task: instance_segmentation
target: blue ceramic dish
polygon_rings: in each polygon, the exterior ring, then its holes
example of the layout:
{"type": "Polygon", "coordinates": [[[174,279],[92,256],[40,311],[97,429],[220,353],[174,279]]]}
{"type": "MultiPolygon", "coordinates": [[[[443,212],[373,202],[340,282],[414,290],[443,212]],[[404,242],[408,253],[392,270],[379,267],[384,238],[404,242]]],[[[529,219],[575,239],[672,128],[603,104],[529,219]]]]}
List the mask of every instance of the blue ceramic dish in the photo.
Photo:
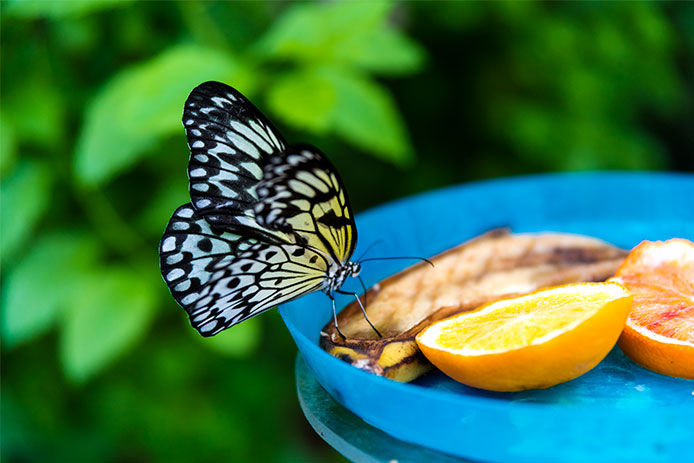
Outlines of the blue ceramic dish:
{"type": "MultiPolygon", "coordinates": [[[[466,387],[435,372],[406,385],[367,373],[323,352],[317,345],[320,330],[332,315],[328,299],[321,293],[305,296],[281,307],[281,314],[298,347],[321,385],[341,404],[372,425],[402,440],[474,460],[496,462],[534,462],[543,461],[579,462],[694,461],[694,382],[658,375],[635,365],[616,348],[599,366],[581,377],[550,389],[509,393],[492,393],[466,387]]],[[[369,252],[370,256],[408,255],[431,256],[490,229],[506,225],[516,232],[556,231],[590,235],[628,249],[645,239],[660,240],[675,237],[694,239],[694,175],[638,173],[579,173],[535,176],[490,181],[449,188],[409,198],[370,210],[356,217],[360,241],[355,256],[377,239],[385,242],[369,252]]],[[[366,263],[363,274],[369,286],[407,266],[398,260],[366,263]]]]}

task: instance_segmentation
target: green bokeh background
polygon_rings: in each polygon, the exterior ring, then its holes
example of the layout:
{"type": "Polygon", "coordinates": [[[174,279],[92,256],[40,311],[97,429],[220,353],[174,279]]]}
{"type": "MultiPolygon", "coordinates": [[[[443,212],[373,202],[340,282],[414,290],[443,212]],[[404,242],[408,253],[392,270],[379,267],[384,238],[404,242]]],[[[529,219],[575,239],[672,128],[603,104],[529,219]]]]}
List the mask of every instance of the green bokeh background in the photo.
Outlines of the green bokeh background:
{"type": "MultiPolygon", "coordinates": [[[[1,457],[4,461],[138,461],[221,461],[318,462],[343,460],[311,431],[297,405],[293,374],[295,347],[275,310],[205,341],[197,335],[169,294],[158,271],[157,244],[172,210],[187,200],[186,164],[188,152],[180,118],[186,95],[197,84],[210,79],[225,81],[247,94],[278,126],[290,142],[309,141],[324,150],[341,173],[356,211],[397,198],[446,185],[501,176],[565,170],[622,169],[694,170],[694,4],[685,2],[555,3],[516,2],[472,3],[262,3],[79,1],[6,1],[1,4],[0,239],[2,282],[0,332],[2,336],[1,457]]],[[[620,191],[605,191],[605,197],[618,202],[620,191]]]]}

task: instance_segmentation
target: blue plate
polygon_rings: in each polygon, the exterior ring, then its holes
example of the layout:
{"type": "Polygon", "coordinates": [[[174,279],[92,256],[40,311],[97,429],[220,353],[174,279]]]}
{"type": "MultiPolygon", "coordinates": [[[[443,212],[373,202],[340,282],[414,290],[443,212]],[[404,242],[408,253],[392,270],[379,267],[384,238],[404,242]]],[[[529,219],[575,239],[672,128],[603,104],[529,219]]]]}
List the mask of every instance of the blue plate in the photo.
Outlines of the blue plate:
{"type": "MultiPolygon", "coordinates": [[[[549,389],[511,393],[494,393],[468,388],[435,372],[406,385],[367,373],[323,352],[318,346],[319,331],[330,318],[330,303],[323,293],[315,293],[281,307],[281,314],[297,345],[319,382],[337,401],[370,424],[399,439],[474,460],[499,462],[582,461],[632,462],[637,461],[683,461],[694,456],[694,382],[663,376],[637,366],[616,348],[595,369],[577,379],[549,389]]],[[[660,240],[675,237],[694,239],[694,175],[639,173],[578,173],[534,176],[467,184],[412,197],[372,209],[358,216],[359,246],[355,255],[380,238],[385,241],[370,252],[369,256],[434,255],[494,227],[509,226],[515,232],[557,231],[590,235],[629,249],[645,239],[660,240]]],[[[369,262],[362,272],[369,286],[408,265],[398,261],[369,262]]]]}

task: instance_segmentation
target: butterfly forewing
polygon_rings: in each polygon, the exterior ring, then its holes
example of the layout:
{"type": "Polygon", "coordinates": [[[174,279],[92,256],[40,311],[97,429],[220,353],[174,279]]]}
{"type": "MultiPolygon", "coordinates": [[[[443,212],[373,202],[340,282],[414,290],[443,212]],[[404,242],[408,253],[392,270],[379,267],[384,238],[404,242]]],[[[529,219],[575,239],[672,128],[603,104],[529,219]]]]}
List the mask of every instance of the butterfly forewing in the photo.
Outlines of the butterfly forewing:
{"type": "Polygon", "coordinates": [[[322,253],[294,244],[271,244],[240,236],[211,226],[190,204],[186,204],[175,212],[168,225],[160,246],[160,260],[162,273],[175,298],[187,312],[193,325],[203,336],[209,336],[271,308],[319,288],[323,285],[329,262],[322,253]]]}
{"type": "Polygon", "coordinates": [[[320,151],[308,145],[290,146],[283,155],[273,156],[265,167],[263,178],[256,189],[259,199],[254,209],[256,218],[260,224],[298,237],[297,241],[328,254],[336,262],[345,262],[352,254],[356,244],[357,234],[353,216],[344,186],[335,169],[320,151]]]}
{"type": "Polygon", "coordinates": [[[268,156],[283,152],[286,143],[271,124],[246,98],[233,88],[218,82],[206,82],[194,88],[184,106],[183,121],[191,153],[188,171],[190,192],[193,206],[211,223],[233,227],[258,200],[254,189],[263,176],[263,168],[268,156]]]}

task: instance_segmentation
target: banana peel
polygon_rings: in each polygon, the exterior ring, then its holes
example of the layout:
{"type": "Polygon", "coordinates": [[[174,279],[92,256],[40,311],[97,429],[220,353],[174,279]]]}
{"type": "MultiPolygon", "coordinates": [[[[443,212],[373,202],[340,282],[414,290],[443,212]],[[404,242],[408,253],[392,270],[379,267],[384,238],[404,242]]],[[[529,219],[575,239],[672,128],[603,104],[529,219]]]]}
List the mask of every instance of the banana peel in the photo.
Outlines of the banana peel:
{"type": "Polygon", "coordinates": [[[333,321],[329,322],[320,333],[319,345],[329,353],[363,370],[403,382],[414,380],[433,368],[417,347],[415,336],[429,324],[461,312],[472,310],[485,303],[505,297],[512,297],[546,287],[575,282],[603,281],[613,275],[628,252],[594,238],[563,233],[513,234],[504,229],[489,232],[431,258],[434,268],[424,262],[414,265],[376,284],[361,296],[370,320],[383,336],[379,338],[367,323],[356,301],[347,306],[337,317],[339,328],[345,337],[340,336],[333,321]]]}

